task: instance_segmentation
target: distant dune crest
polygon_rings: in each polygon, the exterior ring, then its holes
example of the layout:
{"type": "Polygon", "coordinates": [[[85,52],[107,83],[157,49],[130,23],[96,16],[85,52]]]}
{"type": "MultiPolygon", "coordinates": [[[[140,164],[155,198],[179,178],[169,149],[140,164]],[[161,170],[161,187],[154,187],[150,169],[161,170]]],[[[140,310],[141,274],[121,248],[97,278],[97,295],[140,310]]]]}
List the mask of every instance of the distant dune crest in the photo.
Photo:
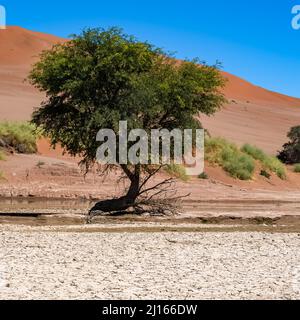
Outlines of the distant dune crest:
{"type": "Polygon", "coordinates": [[[49,48],[57,43],[64,42],[65,40],[61,38],[55,36],[27,30],[19,27],[13,26],[8,26],[7,29],[0,32],[0,66],[7,65],[24,65],[28,66],[36,60],[38,55],[41,51],[49,48]]]}

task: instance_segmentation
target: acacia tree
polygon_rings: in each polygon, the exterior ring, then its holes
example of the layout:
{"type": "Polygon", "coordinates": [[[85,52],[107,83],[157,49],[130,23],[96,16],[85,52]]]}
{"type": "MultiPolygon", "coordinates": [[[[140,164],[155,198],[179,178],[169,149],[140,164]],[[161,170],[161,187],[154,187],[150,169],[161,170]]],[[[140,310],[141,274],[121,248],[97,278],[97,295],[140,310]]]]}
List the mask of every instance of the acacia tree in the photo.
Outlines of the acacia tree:
{"type": "MultiPolygon", "coordinates": [[[[210,116],[219,109],[225,100],[219,89],[224,85],[224,80],[218,70],[217,66],[199,65],[196,60],[192,61],[177,62],[161,50],[147,43],[138,41],[134,37],[126,35],[118,28],[104,29],[87,29],[64,44],[60,44],[41,54],[40,61],[35,64],[29,76],[31,83],[46,94],[47,100],[34,112],[32,122],[43,129],[44,134],[50,138],[52,145],[59,143],[72,155],[79,155],[87,170],[93,166],[96,160],[96,153],[99,145],[96,141],[97,132],[102,128],[111,129],[118,133],[119,121],[126,120],[128,124],[128,130],[140,128],[148,132],[152,129],[197,128],[201,126],[197,118],[200,112],[210,116]]],[[[163,185],[170,183],[169,178],[153,187],[146,186],[151,177],[159,171],[162,166],[121,164],[119,166],[130,181],[129,189],[124,197],[99,202],[93,209],[108,212],[124,210],[137,205],[137,199],[151,191],[159,189],[163,185]]],[[[103,170],[112,166],[108,164],[103,170]]]]}
{"type": "Polygon", "coordinates": [[[283,150],[279,151],[278,157],[281,161],[287,164],[291,164],[300,163],[300,126],[296,126],[291,128],[287,135],[287,136],[290,140],[289,142],[284,144],[283,146],[283,150]]]}

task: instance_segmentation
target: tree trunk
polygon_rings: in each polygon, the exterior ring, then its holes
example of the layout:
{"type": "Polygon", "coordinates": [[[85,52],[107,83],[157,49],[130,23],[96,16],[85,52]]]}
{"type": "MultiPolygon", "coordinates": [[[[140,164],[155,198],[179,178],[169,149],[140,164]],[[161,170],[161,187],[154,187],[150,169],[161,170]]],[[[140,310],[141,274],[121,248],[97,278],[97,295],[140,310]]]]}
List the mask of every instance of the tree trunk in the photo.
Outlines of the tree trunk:
{"type": "Polygon", "coordinates": [[[127,193],[125,196],[125,197],[128,201],[128,202],[133,204],[136,200],[139,194],[140,182],[140,174],[138,169],[136,169],[134,174],[130,178],[130,182],[131,182],[127,193]]]}
{"type": "Polygon", "coordinates": [[[133,173],[129,171],[127,167],[125,169],[122,167],[124,171],[130,180],[130,185],[126,195],[121,197],[117,199],[113,199],[101,201],[95,204],[95,205],[90,211],[90,213],[97,211],[105,213],[114,212],[120,212],[125,211],[130,208],[133,207],[139,194],[140,190],[139,191],[140,185],[140,167],[135,165],[135,169],[133,173]]]}

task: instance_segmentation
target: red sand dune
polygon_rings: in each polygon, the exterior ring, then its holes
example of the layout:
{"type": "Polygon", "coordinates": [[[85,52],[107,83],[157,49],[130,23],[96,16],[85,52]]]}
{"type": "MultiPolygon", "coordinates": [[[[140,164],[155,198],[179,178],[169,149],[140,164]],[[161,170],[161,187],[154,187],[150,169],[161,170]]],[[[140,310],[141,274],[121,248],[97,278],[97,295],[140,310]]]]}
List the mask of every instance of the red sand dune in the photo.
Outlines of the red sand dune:
{"type": "MultiPolygon", "coordinates": [[[[230,103],[213,117],[200,116],[204,126],[209,129],[211,134],[225,137],[240,144],[247,142],[257,145],[270,153],[275,153],[286,140],[286,133],[291,126],[300,124],[300,100],[263,89],[228,73],[222,73],[229,80],[224,91],[230,103]]],[[[54,44],[66,40],[53,36],[31,31],[17,27],[9,27],[5,30],[0,30],[0,119],[15,120],[24,120],[29,119],[34,108],[38,107],[44,96],[24,81],[33,62],[37,60],[37,56],[42,50],[50,48],[54,44]]]]}
{"type": "Polygon", "coordinates": [[[25,81],[32,64],[38,60],[38,56],[41,51],[51,48],[55,44],[66,40],[53,36],[31,31],[18,27],[10,27],[0,31],[0,119],[15,120],[22,120],[29,119],[34,108],[38,107],[44,96],[33,88],[25,81]]]}
{"type": "Polygon", "coordinates": [[[287,105],[296,106],[300,107],[300,99],[295,98],[291,97],[278,93],[270,91],[258,86],[256,86],[247,81],[244,80],[234,75],[230,74],[226,72],[221,72],[227,80],[227,84],[224,91],[225,94],[228,99],[234,99],[244,101],[246,102],[259,103],[282,104],[287,105]]]}
{"type": "Polygon", "coordinates": [[[271,154],[275,154],[287,140],[286,135],[291,126],[300,125],[300,99],[295,98],[284,95],[261,88],[233,75],[223,72],[224,76],[228,79],[224,92],[229,102],[223,109],[212,117],[201,116],[202,122],[212,135],[225,137],[239,144],[248,143],[254,144],[271,154]]]}
{"type": "Polygon", "coordinates": [[[5,29],[0,32],[0,56],[1,66],[6,65],[13,65],[11,66],[24,65],[28,68],[30,65],[37,57],[41,51],[49,48],[54,44],[64,41],[64,40],[55,36],[27,30],[19,27],[12,26],[5,29]]]}

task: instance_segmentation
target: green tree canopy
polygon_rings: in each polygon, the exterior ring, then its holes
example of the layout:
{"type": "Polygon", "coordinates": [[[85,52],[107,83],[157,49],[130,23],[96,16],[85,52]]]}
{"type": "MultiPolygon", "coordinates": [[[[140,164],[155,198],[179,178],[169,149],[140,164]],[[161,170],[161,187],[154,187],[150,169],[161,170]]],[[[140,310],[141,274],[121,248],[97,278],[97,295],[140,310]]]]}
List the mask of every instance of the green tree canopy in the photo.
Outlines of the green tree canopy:
{"type": "Polygon", "coordinates": [[[285,163],[290,164],[300,163],[300,126],[296,126],[291,128],[287,135],[287,136],[290,140],[289,142],[283,145],[283,150],[279,152],[278,157],[281,161],[285,163]]]}

